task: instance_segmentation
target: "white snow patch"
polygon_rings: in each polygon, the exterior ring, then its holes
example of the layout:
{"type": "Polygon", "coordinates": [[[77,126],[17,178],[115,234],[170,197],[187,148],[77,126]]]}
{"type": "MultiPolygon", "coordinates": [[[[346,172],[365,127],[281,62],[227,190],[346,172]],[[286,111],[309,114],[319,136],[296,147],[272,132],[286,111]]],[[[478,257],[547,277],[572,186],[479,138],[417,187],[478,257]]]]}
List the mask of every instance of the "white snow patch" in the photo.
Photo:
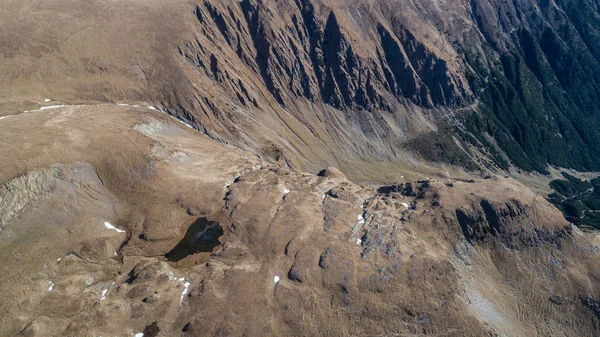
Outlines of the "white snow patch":
{"type": "Polygon", "coordinates": [[[187,127],[191,129],[195,129],[193,126],[183,121],[179,120],[179,122],[183,124],[187,127]]]}
{"type": "Polygon", "coordinates": [[[410,206],[406,203],[399,203],[402,205],[406,208],[408,209],[409,207],[410,206]]]}
{"type": "Polygon", "coordinates": [[[53,101],[51,99],[47,98],[45,98],[44,101],[46,103],[51,102],[49,101],[53,101]]]}
{"type": "Polygon", "coordinates": [[[276,275],[275,277],[274,275],[274,283],[277,284],[280,282],[280,277],[276,275]]]}
{"type": "Polygon", "coordinates": [[[135,104],[121,103],[117,103],[118,106],[134,107],[140,107],[140,106],[135,104]]]}
{"type": "Polygon", "coordinates": [[[102,292],[101,299],[100,299],[101,301],[106,299],[106,295],[108,291],[108,289],[104,289],[102,292]]]}
{"type": "Polygon", "coordinates": [[[5,119],[13,116],[11,115],[7,115],[9,116],[2,116],[1,115],[0,120],[5,119]]]}
{"type": "Polygon", "coordinates": [[[362,239],[360,238],[358,238],[356,242],[358,246],[362,245],[362,239]]]}
{"type": "Polygon", "coordinates": [[[157,110],[156,107],[152,106],[147,107],[152,110],[157,110]]]}
{"type": "Polygon", "coordinates": [[[50,286],[48,289],[49,292],[53,290],[55,285],[53,282],[49,281],[51,285],[50,286]]]}
{"type": "Polygon", "coordinates": [[[189,128],[194,129],[196,129],[193,126],[180,119],[176,117],[171,115],[172,118],[176,121],[184,125],[189,128]]]}
{"type": "Polygon", "coordinates": [[[144,333],[142,332],[135,334],[134,337],[143,337],[144,335],[144,333]]]}
{"type": "Polygon", "coordinates": [[[323,194],[322,199],[323,203],[324,202],[327,196],[326,194],[323,194]]]}
{"type": "Polygon", "coordinates": [[[55,261],[59,262],[63,259],[61,258],[59,258],[55,261]]]}
{"type": "Polygon", "coordinates": [[[180,278],[177,280],[183,282],[185,279],[184,278],[180,278]]]}
{"type": "Polygon", "coordinates": [[[363,224],[365,223],[365,219],[363,215],[364,214],[359,214],[357,218],[359,224],[363,224]]]}
{"type": "Polygon", "coordinates": [[[292,191],[286,188],[285,190],[284,188],[284,194],[287,194],[291,192],[292,191]]]}
{"type": "Polygon", "coordinates": [[[66,107],[69,105],[51,105],[53,106],[48,106],[42,107],[38,110],[41,110],[39,111],[44,110],[58,108],[62,107],[66,107]]]}
{"type": "Polygon", "coordinates": [[[124,233],[125,231],[126,230],[122,230],[117,228],[108,222],[105,221],[104,224],[105,227],[109,229],[112,229],[120,233],[124,233]]]}
{"type": "Polygon", "coordinates": [[[182,304],[184,297],[188,292],[190,284],[190,282],[185,282],[184,285],[184,289],[181,295],[180,302],[180,304],[182,304]]]}

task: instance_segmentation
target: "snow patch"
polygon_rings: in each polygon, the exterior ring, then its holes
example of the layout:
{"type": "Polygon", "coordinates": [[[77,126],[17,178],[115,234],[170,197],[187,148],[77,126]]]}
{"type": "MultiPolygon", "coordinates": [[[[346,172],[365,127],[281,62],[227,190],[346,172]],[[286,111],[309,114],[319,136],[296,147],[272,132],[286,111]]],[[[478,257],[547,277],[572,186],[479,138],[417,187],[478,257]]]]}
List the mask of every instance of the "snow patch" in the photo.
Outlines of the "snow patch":
{"type": "Polygon", "coordinates": [[[144,333],[142,332],[135,334],[134,337],[143,337],[144,335],[144,333]]]}
{"type": "Polygon", "coordinates": [[[184,285],[184,289],[181,295],[180,302],[180,304],[182,304],[184,297],[188,292],[190,284],[190,282],[185,282],[184,285]]]}
{"type": "Polygon", "coordinates": [[[399,203],[402,205],[406,208],[407,208],[408,210],[409,206],[408,204],[403,202],[404,203],[399,203]]]}
{"type": "Polygon", "coordinates": [[[9,116],[2,116],[1,115],[0,120],[5,119],[13,116],[11,115],[7,115],[9,116]]]}
{"type": "Polygon", "coordinates": [[[277,284],[280,282],[280,277],[276,275],[275,277],[274,275],[274,283],[277,284]]]}
{"type": "Polygon", "coordinates": [[[123,233],[127,231],[123,230],[117,228],[108,222],[105,221],[104,224],[105,227],[109,229],[112,229],[120,233],[123,233]]]}
{"type": "Polygon", "coordinates": [[[182,120],[180,120],[176,118],[177,121],[183,124],[187,127],[192,129],[196,129],[191,125],[182,120]]]}
{"type": "Polygon", "coordinates": [[[49,101],[53,101],[51,99],[47,98],[45,98],[44,101],[46,103],[51,102],[49,101]]]}
{"type": "Polygon", "coordinates": [[[327,196],[326,194],[323,194],[322,199],[323,203],[324,202],[327,196]]]}
{"type": "Polygon", "coordinates": [[[50,286],[48,289],[49,293],[50,292],[54,289],[55,284],[53,282],[49,281],[51,285],[50,286]]]}
{"type": "Polygon", "coordinates": [[[157,108],[153,106],[148,106],[149,109],[153,110],[157,110],[157,108]]]}
{"type": "Polygon", "coordinates": [[[358,238],[356,242],[358,246],[362,245],[362,239],[360,238],[358,238]]]}
{"type": "Polygon", "coordinates": [[[284,188],[284,194],[287,194],[291,192],[292,191],[286,188],[285,190],[284,188]]]}
{"type": "Polygon", "coordinates": [[[39,109],[40,111],[50,109],[58,108],[62,107],[66,107],[70,105],[50,105],[52,106],[48,106],[42,107],[39,109]]]}
{"type": "Polygon", "coordinates": [[[363,215],[364,214],[359,214],[357,218],[359,224],[365,224],[365,219],[363,215]]]}
{"type": "Polygon", "coordinates": [[[108,289],[104,289],[102,292],[100,301],[101,300],[102,301],[106,299],[106,295],[108,291],[108,289]]]}

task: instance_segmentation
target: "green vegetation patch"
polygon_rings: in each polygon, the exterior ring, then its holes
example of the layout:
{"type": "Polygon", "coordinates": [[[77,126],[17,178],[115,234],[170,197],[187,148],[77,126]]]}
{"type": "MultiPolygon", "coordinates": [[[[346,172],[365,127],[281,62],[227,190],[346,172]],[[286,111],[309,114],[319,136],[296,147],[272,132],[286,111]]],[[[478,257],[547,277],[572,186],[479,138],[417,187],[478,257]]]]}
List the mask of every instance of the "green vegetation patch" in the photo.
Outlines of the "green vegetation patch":
{"type": "Polygon", "coordinates": [[[546,199],[557,207],[564,215],[567,220],[579,226],[589,228],[600,229],[600,177],[592,179],[591,181],[584,181],[566,173],[561,173],[566,180],[558,179],[550,182],[550,186],[555,192],[550,194],[546,199]]]}

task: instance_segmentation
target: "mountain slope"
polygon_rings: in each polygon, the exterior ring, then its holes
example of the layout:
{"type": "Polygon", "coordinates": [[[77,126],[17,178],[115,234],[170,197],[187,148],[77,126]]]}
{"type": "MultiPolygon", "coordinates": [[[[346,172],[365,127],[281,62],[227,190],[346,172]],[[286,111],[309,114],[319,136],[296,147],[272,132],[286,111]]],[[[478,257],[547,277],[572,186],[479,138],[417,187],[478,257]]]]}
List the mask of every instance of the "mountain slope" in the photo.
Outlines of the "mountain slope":
{"type": "MultiPolygon", "coordinates": [[[[508,176],[519,169],[544,171],[549,164],[589,170],[598,168],[598,5],[591,1],[471,0],[330,1],[326,0],[237,1],[85,0],[4,0],[0,17],[0,158],[0,325],[1,336],[267,336],[271,335],[552,336],[600,336],[599,235],[573,226],[544,198],[508,176]]],[[[528,182],[538,188],[540,176],[530,175],[528,182]]]]}
{"type": "Polygon", "coordinates": [[[11,159],[2,169],[0,246],[4,255],[0,280],[0,334],[8,336],[75,336],[90,335],[143,336],[316,335],[517,336],[589,336],[598,335],[598,234],[581,232],[566,222],[558,210],[514,180],[500,178],[472,181],[405,182],[386,186],[361,186],[347,180],[337,169],[326,169],[319,176],[268,165],[252,155],[214,141],[167,116],[149,109],[103,104],[52,108],[0,119],[0,134],[6,145],[0,151],[3,157],[11,159]],[[17,174],[26,166],[27,173],[17,174]]]}
{"type": "Polygon", "coordinates": [[[59,0],[41,3],[30,1],[13,3],[15,9],[4,13],[3,74],[8,77],[0,91],[5,108],[14,111],[30,108],[47,96],[67,102],[138,102],[156,106],[187,121],[214,138],[255,152],[274,162],[310,171],[333,163],[353,176],[388,182],[415,168],[427,172],[421,160],[453,164],[467,168],[508,169],[511,165],[528,170],[544,171],[547,164],[584,170],[599,169],[598,92],[598,7],[586,0],[536,2],[529,0],[506,2],[482,0],[468,2],[412,1],[386,2],[334,1],[179,1],[166,5],[159,1],[97,2],[93,4],[81,1],[66,9],[59,0]],[[58,14],[65,26],[45,17],[58,14]],[[27,24],[34,29],[7,29],[27,24]],[[400,172],[396,177],[389,174],[392,169],[400,172]]]}

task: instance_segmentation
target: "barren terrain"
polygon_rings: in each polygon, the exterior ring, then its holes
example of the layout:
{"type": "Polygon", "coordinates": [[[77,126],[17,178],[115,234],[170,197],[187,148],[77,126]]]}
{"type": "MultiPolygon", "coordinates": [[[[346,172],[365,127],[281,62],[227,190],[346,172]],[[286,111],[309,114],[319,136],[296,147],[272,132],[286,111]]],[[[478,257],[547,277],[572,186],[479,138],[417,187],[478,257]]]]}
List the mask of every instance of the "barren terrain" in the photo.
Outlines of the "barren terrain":
{"type": "Polygon", "coordinates": [[[455,1],[298,1],[4,0],[0,16],[0,325],[0,336],[512,336],[600,336],[599,235],[573,226],[546,199],[549,182],[565,171],[589,179],[599,169],[596,91],[598,8],[586,0],[501,2],[493,0],[455,1]]]}
{"type": "Polygon", "coordinates": [[[3,206],[0,240],[4,257],[0,287],[2,298],[1,335],[45,336],[132,335],[143,332],[145,336],[282,335],[316,335],[555,336],[595,335],[597,328],[595,314],[597,287],[598,235],[573,229],[549,203],[512,179],[494,178],[470,182],[451,179],[417,183],[405,181],[392,186],[360,186],[349,181],[336,169],[326,169],[321,176],[283,169],[230,146],[220,144],[167,115],[151,109],[102,104],[60,107],[26,113],[1,120],[4,187],[0,199],[3,206]],[[192,222],[200,217],[218,222],[224,232],[212,253],[190,251],[176,261],[169,261],[164,255],[178,246],[192,222]]]}

